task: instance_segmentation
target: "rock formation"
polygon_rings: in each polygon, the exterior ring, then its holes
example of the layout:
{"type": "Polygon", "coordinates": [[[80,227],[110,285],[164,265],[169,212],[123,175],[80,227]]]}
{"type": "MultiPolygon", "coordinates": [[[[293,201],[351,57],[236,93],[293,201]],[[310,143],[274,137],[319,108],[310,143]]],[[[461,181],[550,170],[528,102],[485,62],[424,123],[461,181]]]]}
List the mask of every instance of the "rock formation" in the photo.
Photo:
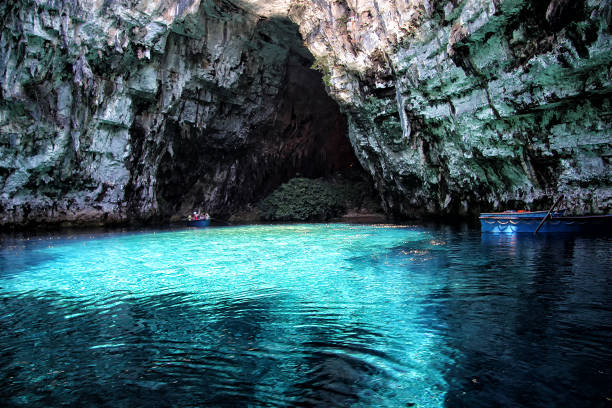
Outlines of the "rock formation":
{"type": "Polygon", "coordinates": [[[16,225],[32,223],[115,223],[136,220],[161,220],[199,208],[221,217],[262,198],[280,184],[297,175],[320,177],[358,164],[346,135],[346,122],[334,101],[326,94],[319,72],[309,69],[314,59],[304,47],[294,22],[274,15],[274,3],[237,5],[228,1],[168,0],[146,1],[25,0],[0,4],[0,70],[2,81],[0,104],[0,223],[16,225]]]}
{"type": "Polygon", "coordinates": [[[22,225],[31,222],[117,222],[162,219],[200,207],[212,213],[228,215],[257,201],[293,176],[320,177],[359,163],[373,178],[386,210],[398,216],[465,214],[511,206],[518,208],[543,207],[556,194],[564,193],[572,210],[606,212],[612,208],[612,134],[610,94],[612,83],[612,6],[609,0],[411,0],[403,3],[389,0],[288,0],[232,2],[225,0],[22,0],[0,3],[0,225],[22,225]]]}
{"type": "Polygon", "coordinates": [[[612,209],[612,132],[610,92],[612,88],[612,3],[607,0],[546,1],[526,0],[420,0],[400,3],[389,0],[345,0],[309,2],[294,0],[289,15],[297,23],[308,46],[325,70],[331,93],[347,114],[351,141],[363,166],[372,174],[390,212],[401,215],[476,213],[480,210],[544,207],[561,192],[567,197],[566,206],[577,212],[604,212],[612,209]]]}

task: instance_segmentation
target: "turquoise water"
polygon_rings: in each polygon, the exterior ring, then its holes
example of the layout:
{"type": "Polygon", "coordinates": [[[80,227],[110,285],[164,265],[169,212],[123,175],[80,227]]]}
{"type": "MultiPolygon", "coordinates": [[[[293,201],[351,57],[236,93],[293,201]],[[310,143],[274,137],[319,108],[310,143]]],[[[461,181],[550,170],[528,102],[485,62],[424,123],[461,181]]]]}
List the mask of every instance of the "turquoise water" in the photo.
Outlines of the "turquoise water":
{"type": "Polygon", "coordinates": [[[612,239],[604,237],[571,237],[562,239],[480,236],[478,230],[387,225],[308,224],[45,236],[4,239],[0,255],[0,367],[1,399],[15,406],[99,405],[120,406],[392,406],[609,406],[612,352],[612,239]]]}

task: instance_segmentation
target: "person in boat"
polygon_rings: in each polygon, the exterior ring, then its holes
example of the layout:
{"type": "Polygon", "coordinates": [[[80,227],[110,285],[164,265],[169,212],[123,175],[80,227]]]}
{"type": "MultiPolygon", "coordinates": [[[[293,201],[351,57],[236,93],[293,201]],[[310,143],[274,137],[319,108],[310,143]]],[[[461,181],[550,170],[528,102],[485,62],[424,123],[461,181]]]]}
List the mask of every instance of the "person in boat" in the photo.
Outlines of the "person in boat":
{"type": "Polygon", "coordinates": [[[205,213],[204,218],[202,218],[206,220],[210,219],[210,217],[208,213],[205,213]]]}
{"type": "Polygon", "coordinates": [[[199,219],[199,215],[197,211],[196,213],[194,210],[193,215],[194,220],[198,220],[199,219]]]}

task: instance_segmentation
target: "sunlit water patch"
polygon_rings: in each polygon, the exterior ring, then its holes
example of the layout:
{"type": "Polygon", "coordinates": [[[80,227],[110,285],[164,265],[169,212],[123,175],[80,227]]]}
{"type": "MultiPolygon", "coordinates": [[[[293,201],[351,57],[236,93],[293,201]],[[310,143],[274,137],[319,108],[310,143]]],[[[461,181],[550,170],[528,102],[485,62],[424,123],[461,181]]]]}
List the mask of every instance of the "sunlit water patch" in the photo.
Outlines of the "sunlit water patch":
{"type": "Polygon", "coordinates": [[[292,406],[466,406],[607,406],[612,402],[610,362],[612,358],[612,240],[608,238],[481,237],[478,231],[415,227],[331,224],[232,227],[188,230],[45,237],[34,239],[5,239],[0,254],[0,399],[13,406],[100,405],[125,406],[292,406]]]}

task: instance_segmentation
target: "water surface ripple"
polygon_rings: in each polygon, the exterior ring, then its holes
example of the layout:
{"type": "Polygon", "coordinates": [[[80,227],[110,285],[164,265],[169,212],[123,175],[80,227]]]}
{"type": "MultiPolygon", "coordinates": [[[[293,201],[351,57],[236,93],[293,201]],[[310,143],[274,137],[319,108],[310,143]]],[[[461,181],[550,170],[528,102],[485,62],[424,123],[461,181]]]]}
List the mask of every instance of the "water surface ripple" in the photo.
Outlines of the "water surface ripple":
{"type": "Polygon", "coordinates": [[[9,406],[177,406],[242,406],[589,407],[612,407],[612,237],[520,237],[486,236],[466,228],[383,225],[309,224],[43,236],[28,238],[3,237],[0,254],[0,401],[9,406]]]}

